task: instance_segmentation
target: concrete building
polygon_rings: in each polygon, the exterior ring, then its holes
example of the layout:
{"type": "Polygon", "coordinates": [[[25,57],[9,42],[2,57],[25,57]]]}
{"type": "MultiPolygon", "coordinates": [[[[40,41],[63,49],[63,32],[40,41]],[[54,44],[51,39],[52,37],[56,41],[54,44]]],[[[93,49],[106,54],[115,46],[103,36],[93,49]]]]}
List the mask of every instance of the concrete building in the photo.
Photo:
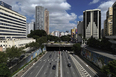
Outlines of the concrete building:
{"type": "Polygon", "coordinates": [[[84,33],[84,38],[87,38],[88,39],[92,36],[97,39],[100,39],[101,37],[101,10],[99,9],[95,9],[91,10],[87,10],[83,12],[83,28],[84,30],[83,35],[84,33]]]}
{"type": "Polygon", "coordinates": [[[60,32],[60,37],[65,35],[65,33],[64,32],[60,32]]]}
{"type": "Polygon", "coordinates": [[[113,9],[113,35],[116,35],[116,2],[115,2],[112,7],[113,9]]]}
{"type": "Polygon", "coordinates": [[[108,7],[108,10],[106,14],[106,18],[105,27],[107,30],[106,31],[106,35],[109,36],[113,35],[113,28],[112,30],[113,22],[113,10],[111,6],[109,9],[108,7]]]}
{"type": "Polygon", "coordinates": [[[49,34],[53,36],[54,36],[54,31],[49,34]]]}
{"type": "Polygon", "coordinates": [[[49,34],[49,11],[46,9],[45,8],[44,15],[44,28],[47,34],[49,34]]]}
{"type": "Polygon", "coordinates": [[[77,32],[77,36],[78,42],[82,42],[83,34],[83,21],[78,21],[77,23],[77,27],[78,31],[77,32]]]}
{"type": "Polygon", "coordinates": [[[58,31],[54,31],[54,36],[55,36],[59,37],[60,36],[60,32],[58,31]]]}
{"type": "Polygon", "coordinates": [[[32,23],[27,23],[27,35],[30,34],[31,30],[35,31],[34,30],[34,22],[30,22],[32,23]]]}
{"type": "Polygon", "coordinates": [[[74,27],[75,28],[71,29],[71,41],[73,41],[73,43],[76,39],[76,34],[75,36],[76,32],[76,29],[78,28],[74,27]]]}
{"type": "Polygon", "coordinates": [[[12,10],[12,6],[11,6],[7,4],[2,1],[0,1],[0,38],[26,38],[26,17],[12,10]]]}
{"type": "Polygon", "coordinates": [[[37,41],[36,40],[32,38],[22,38],[18,39],[12,38],[13,39],[6,38],[8,39],[4,39],[0,40],[0,47],[4,48],[3,49],[4,52],[6,49],[6,48],[14,46],[17,47],[23,47],[27,44],[33,42],[37,41]]]}
{"type": "Polygon", "coordinates": [[[44,30],[44,7],[40,6],[36,6],[35,17],[35,30],[44,30]]]}

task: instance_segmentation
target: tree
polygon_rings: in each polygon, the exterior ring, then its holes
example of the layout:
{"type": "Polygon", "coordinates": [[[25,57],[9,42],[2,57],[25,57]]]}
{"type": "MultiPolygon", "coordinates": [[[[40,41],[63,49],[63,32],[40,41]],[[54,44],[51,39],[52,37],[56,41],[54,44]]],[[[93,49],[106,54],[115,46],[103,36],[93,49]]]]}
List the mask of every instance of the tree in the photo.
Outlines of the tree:
{"type": "Polygon", "coordinates": [[[37,40],[37,41],[40,45],[41,47],[42,43],[46,43],[47,41],[47,37],[45,36],[43,36],[38,39],[37,40]]]}
{"type": "Polygon", "coordinates": [[[102,67],[101,71],[106,74],[108,75],[111,74],[111,77],[116,77],[116,60],[112,60],[114,61],[110,61],[107,65],[102,67]]]}
{"type": "Polygon", "coordinates": [[[31,33],[27,36],[30,37],[35,38],[39,38],[37,37],[40,36],[38,37],[47,36],[47,33],[43,30],[36,30],[32,31],[31,29],[31,33]]]}
{"type": "Polygon", "coordinates": [[[72,50],[73,50],[75,54],[80,55],[81,49],[81,47],[79,43],[77,43],[73,45],[72,50]]]}
{"type": "Polygon", "coordinates": [[[107,50],[111,50],[111,45],[112,45],[108,40],[107,38],[103,37],[101,41],[101,45],[100,43],[102,49],[107,50]]]}
{"type": "Polygon", "coordinates": [[[41,47],[42,53],[43,51],[44,45],[42,45],[41,47]]]}
{"type": "Polygon", "coordinates": [[[8,57],[7,57],[6,53],[2,52],[0,52],[0,64],[3,63],[5,63],[6,65],[7,61],[8,57]]]}
{"type": "Polygon", "coordinates": [[[10,60],[11,61],[15,58],[19,58],[23,52],[21,51],[24,51],[20,48],[14,47],[14,46],[10,48],[8,48],[6,49],[6,53],[8,57],[10,60]]]}
{"type": "Polygon", "coordinates": [[[62,41],[70,41],[71,40],[69,36],[62,36],[60,37],[62,41]]]}
{"type": "Polygon", "coordinates": [[[11,77],[11,73],[9,69],[6,64],[2,63],[0,63],[0,77],[11,77]]]}

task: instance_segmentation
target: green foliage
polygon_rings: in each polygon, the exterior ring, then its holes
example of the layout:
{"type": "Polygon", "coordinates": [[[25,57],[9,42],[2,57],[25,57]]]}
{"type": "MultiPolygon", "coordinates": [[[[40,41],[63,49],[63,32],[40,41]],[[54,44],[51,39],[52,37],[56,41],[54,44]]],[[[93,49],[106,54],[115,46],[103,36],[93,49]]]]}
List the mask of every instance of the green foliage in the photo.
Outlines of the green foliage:
{"type": "Polygon", "coordinates": [[[1,63],[0,64],[0,77],[11,77],[11,73],[9,69],[6,65],[7,64],[1,63]]]}
{"type": "Polygon", "coordinates": [[[37,39],[37,41],[40,45],[41,47],[42,43],[46,43],[47,41],[47,37],[45,36],[40,37],[42,38],[37,39]]]}
{"type": "Polygon", "coordinates": [[[31,33],[27,36],[30,37],[35,38],[36,39],[43,36],[47,36],[46,32],[43,30],[36,30],[32,31],[31,29],[31,33]]]}
{"type": "Polygon", "coordinates": [[[81,47],[79,43],[77,43],[73,45],[72,50],[73,50],[75,54],[80,55],[81,49],[81,47]]]}
{"type": "Polygon", "coordinates": [[[41,45],[41,49],[43,53],[43,51],[44,45],[41,45]]]}
{"type": "Polygon", "coordinates": [[[88,39],[87,44],[88,45],[91,47],[93,47],[106,50],[111,50],[111,43],[107,40],[109,39],[104,38],[103,37],[101,41],[100,41],[92,37],[88,39]]]}
{"type": "Polygon", "coordinates": [[[7,55],[10,60],[10,61],[14,59],[15,58],[19,58],[21,55],[23,53],[21,48],[19,48],[12,46],[14,47],[8,48],[6,49],[6,53],[7,55]]]}
{"type": "Polygon", "coordinates": [[[101,71],[108,75],[109,74],[111,74],[111,77],[116,77],[116,60],[112,60],[114,61],[109,62],[107,65],[102,67],[101,71]]]}
{"type": "Polygon", "coordinates": [[[8,60],[6,53],[2,52],[0,52],[0,64],[3,63],[7,63],[7,58],[8,60]]]}
{"type": "Polygon", "coordinates": [[[101,43],[102,44],[100,44],[102,49],[109,50],[111,50],[111,45],[112,45],[108,40],[108,39],[104,37],[103,39],[102,37],[101,43]]]}
{"type": "Polygon", "coordinates": [[[71,40],[69,36],[62,36],[59,38],[63,41],[70,41],[71,40]]]}
{"type": "Polygon", "coordinates": [[[47,36],[47,40],[52,41],[56,41],[54,42],[60,41],[60,38],[55,36],[49,35],[47,36]]]}

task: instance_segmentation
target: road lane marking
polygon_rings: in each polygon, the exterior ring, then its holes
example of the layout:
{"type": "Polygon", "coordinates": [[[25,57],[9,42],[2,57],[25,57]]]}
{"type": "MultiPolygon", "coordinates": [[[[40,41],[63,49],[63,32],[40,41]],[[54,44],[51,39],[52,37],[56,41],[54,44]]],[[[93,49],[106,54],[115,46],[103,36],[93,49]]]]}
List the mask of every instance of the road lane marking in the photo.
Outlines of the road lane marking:
{"type": "Polygon", "coordinates": [[[37,77],[43,67],[44,66],[42,66],[39,71],[35,77],[37,77]]]}
{"type": "Polygon", "coordinates": [[[81,76],[83,76],[83,74],[86,75],[84,74],[85,72],[91,77],[89,73],[82,67],[80,63],[71,55],[71,57],[74,59],[72,59],[75,65],[81,76]],[[83,72],[84,70],[84,73],[80,71],[82,70],[79,69],[83,68],[81,69],[84,69],[83,72]],[[79,68],[77,66],[78,64],[79,68]],[[74,60],[75,60],[75,61],[74,62],[74,60]],[[76,63],[75,64],[75,62],[76,62],[76,63]],[[80,68],[80,67],[81,67],[81,68],[80,68]]]}
{"type": "MultiPolygon", "coordinates": [[[[32,65],[21,77],[22,77],[34,66],[36,65],[32,65]]],[[[42,58],[48,53],[46,52],[36,63],[38,63],[41,59],[42,61],[42,58]]]]}
{"type": "Polygon", "coordinates": [[[34,72],[29,73],[32,74],[34,72]]]}

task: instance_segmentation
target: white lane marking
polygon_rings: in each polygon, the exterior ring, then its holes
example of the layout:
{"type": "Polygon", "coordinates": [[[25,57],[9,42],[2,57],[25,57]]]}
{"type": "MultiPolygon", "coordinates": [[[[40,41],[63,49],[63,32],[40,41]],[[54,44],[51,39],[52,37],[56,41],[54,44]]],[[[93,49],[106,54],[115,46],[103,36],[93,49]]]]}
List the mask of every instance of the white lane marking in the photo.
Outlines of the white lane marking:
{"type": "Polygon", "coordinates": [[[43,67],[44,66],[42,66],[39,71],[35,77],[37,77],[43,67]]]}
{"type": "Polygon", "coordinates": [[[69,72],[66,73],[69,74],[69,72]]]}
{"type": "Polygon", "coordinates": [[[34,72],[29,73],[32,74],[34,72]]]}
{"type": "MultiPolygon", "coordinates": [[[[33,65],[21,76],[22,77],[33,67],[33,65]]],[[[40,61],[47,53],[47,52],[36,62],[36,63],[40,61]]],[[[34,64],[34,66],[35,66],[35,65],[34,64]]]]}
{"type": "MultiPolygon", "coordinates": [[[[98,73],[89,66],[88,67],[92,73],[93,72],[97,77],[100,77],[96,74],[98,73]]],[[[76,56],[83,64],[88,65],[86,63],[77,56],[76,56]]]]}
{"type": "Polygon", "coordinates": [[[85,72],[88,73],[89,76],[91,77],[89,73],[85,70],[77,60],[71,55],[71,57],[74,59],[72,59],[75,65],[81,76],[83,76],[83,71],[82,73],[80,69],[82,68],[78,68],[77,65],[80,67],[82,67],[84,70],[84,74],[85,72]],[[74,60],[75,60],[75,61],[74,62],[74,60]]]}

